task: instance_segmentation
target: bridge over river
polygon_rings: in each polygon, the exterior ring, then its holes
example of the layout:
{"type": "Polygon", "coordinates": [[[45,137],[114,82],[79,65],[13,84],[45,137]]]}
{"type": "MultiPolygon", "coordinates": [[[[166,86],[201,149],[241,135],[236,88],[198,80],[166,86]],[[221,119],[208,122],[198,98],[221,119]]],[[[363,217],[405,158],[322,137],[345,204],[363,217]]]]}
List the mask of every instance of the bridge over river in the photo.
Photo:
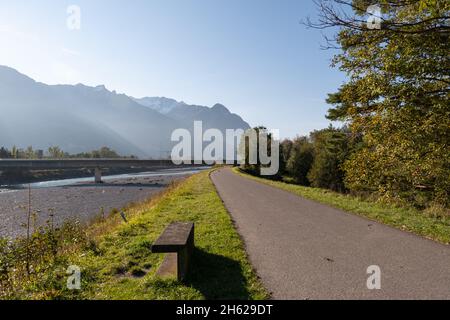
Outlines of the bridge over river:
{"type": "Polygon", "coordinates": [[[176,165],[170,160],[148,160],[126,159],[67,159],[45,160],[32,160],[0,159],[0,171],[9,169],[20,170],[49,170],[60,169],[58,170],[71,169],[86,168],[95,170],[95,183],[102,183],[102,169],[109,168],[142,168],[148,170],[157,170],[173,168],[193,167],[198,166],[204,166],[204,164],[188,164],[176,165]]]}

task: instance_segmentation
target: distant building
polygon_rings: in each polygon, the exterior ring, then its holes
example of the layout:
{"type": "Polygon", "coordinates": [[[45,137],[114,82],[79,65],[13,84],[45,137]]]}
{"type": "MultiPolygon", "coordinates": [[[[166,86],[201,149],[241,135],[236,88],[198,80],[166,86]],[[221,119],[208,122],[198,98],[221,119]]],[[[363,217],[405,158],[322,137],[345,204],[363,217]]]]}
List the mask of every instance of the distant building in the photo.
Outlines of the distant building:
{"type": "Polygon", "coordinates": [[[39,159],[43,159],[44,155],[44,151],[42,150],[36,150],[36,157],[39,159]]]}

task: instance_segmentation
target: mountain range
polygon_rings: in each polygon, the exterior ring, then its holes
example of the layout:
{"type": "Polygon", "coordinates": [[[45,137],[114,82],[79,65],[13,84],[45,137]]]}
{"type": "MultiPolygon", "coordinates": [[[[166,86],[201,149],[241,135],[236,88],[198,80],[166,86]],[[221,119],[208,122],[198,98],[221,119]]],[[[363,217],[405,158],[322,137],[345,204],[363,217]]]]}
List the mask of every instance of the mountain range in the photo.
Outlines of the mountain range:
{"type": "Polygon", "coordinates": [[[164,97],[146,97],[140,99],[110,91],[104,86],[91,87],[80,84],[76,85],[47,85],[34,80],[9,67],[0,66],[0,146],[24,148],[28,146],[44,150],[51,146],[58,146],[65,151],[71,153],[87,152],[106,146],[123,155],[133,155],[143,158],[152,158],[167,157],[174,143],[169,140],[174,129],[184,128],[192,132],[194,121],[203,121],[203,129],[216,128],[223,132],[227,129],[248,129],[250,125],[239,116],[230,112],[224,105],[217,104],[210,108],[205,106],[191,105],[164,97]]]}

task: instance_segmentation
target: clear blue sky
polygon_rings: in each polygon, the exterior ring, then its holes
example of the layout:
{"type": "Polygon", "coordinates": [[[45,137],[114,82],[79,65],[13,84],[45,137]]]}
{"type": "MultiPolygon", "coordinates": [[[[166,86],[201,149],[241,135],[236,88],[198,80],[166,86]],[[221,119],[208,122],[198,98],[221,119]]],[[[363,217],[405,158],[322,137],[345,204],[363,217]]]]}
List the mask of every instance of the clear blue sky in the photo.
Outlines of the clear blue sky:
{"type": "Polygon", "coordinates": [[[311,0],[135,0],[131,1],[99,0],[0,0],[0,64],[15,68],[39,81],[51,84],[62,83],[95,85],[104,84],[109,89],[137,97],[148,96],[166,96],[192,104],[211,105],[219,102],[240,115],[253,126],[262,125],[280,130],[281,137],[290,137],[329,126],[324,116],[329,106],[324,102],[328,92],[334,92],[345,79],[345,75],[330,66],[331,57],[336,52],[320,50],[324,41],[319,31],[306,28],[298,22],[308,16],[314,17],[318,14],[311,0]],[[67,7],[73,4],[81,8],[81,31],[71,31],[66,27],[67,7]]]}

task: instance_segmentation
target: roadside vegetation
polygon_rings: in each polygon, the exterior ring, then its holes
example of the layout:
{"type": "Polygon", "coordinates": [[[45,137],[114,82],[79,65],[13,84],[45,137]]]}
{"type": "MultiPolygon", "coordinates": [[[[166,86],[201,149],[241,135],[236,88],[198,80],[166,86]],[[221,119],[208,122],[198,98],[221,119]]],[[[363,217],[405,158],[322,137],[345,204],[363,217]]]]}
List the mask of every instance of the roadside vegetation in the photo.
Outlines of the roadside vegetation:
{"type": "Polygon", "coordinates": [[[11,242],[4,240],[0,241],[0,299],[263,299],[269,297],[249,263],[241,240],[209,177],[209,172],[203,172],[172,186],[159,196],[145,202],[131,205],[124,210],[127,223],[116,210],[107,218],[99,217],[97,222],[86,228],[72,222],[58,229],[46,228],[38,231],[29,240],[21,239],[11,242]],[[195,239],[196,245],[191,272],[185,282],[179,282],[174,279],[159,279],[154,275],[163,259],[163,254],[152,254],[150,249],[152,244],[168,224],[174,221],[195,221],[195,239]],[[66,286],[67,277],[66,270],[71,264],[81,268],[81,290],[68,290],[66,286]]]}
{"type": "MultiPolygon", "coordinates": [[[[333,132],[331,137],[324,131],[325,142],[317,142],[323,146],[319,159],[324,167],[336,162],[343,175],[344,187],[353,193],[374,194],[386,200],[401,201],[421,209],[441,207],[444,211],[450,207],[450,117],[449,100],[450,86],[448,68],[450,62],[449,19],[450,2],[443,0],[423,0],[397,1],[385,0],[377,2],[383,16],[379,28],[372,29],[361,26],[361,21],[367,21],[367,1],[361,0],[344,1],[336,0],[329,1],[319,0],[318,5],[320,11],[318,21],[307,23],[311,27],[321,29],[338,29],[337,35],[328,39],[328,46],[341,49],[333,58],[333,66],[348,74],[348,79],[342,86],[329,95],[327,102],[332,106],[327,115],[328,120],[347,122],[348,129],[333,132]],[[353,8],[351,14],[344,13],[343,7],[353,8]]],[[[313,184],[321,180],[314,177],[313,184]]]]}
{"type": "MultiPolygon", "coordinates": [[[[348,78],[343,85],[330,94],[327,100],[331,107],[326,116],[329,120],[343,122],[347,125],[342,128],[329,128],[313,132],[309,135],[282,142],[281,154],[282,168],[280,175],[287,175],[298,184],[328,189],[340,192],[380,198],[388,202],[402,203],[421,209],[440,210],[442,214],[448,214],[450,206],[450,117],[449,100],[450,86],[448,68],[450,64],[449,18],[450,2],[442,0],[377,1],[382,17],[379,28],[366,28],[368,1],[362,0],[316,0],[319,13],[317,21],[305,21],[306,26],[319,29],[330,29],[337,33],[326,38],[326,47],[340,50],[334,55],[332,66],[346,73],[348,78]]],[[[249,171],[255,172],[254,168],[248,167],[249,171]]]]}
{"type": "MultiPolygon", "coordinates": [[[[342,128],[331,127],[314,131],[308,135],[282,141],[280,151],[280,170],[278,175],[269,177],[276,182],[264,181],[308,197],[444,242],[449,242],[450,198],[450,117],[449,100],[450,86],[448,68],[450,62],[449,19],[450,2],[442,0],[377,1],[382,17],[378,28],[366,28],[368,0],[316,0],[319,16],[316,21],[306,20],[305,25],[319,29],[331,29],[337,33],[325,39],[327,48],[339,49],[333,58],[332,66],[346,73],[348,78],[343,85],[330,94],[327,100],[331,107],[326,116],[330,121],[338,121],[345,124],[342,128]]],[[[252,166],[247,160],[243,170],[256,176],[260,175],[260,161],[252,166]]],[[[271,135],[264,127],[257,127],[258,133],[271,135]]],[[[244,158],[248,160],[248,149],[244,158]]]]}
{"type": "Polygon", "coordinates": [[[445,244],[450,244],[450,215],[442,215],[440,210],[434,212],[430,209],[426,211],[415,209],[417,208],[391,204],[381,201],[377,201],[348,194],[343,194],[330,190],[318,188],[302,186],[294,183],[293,180],[288,178],[283,181],[279,181],[255,176],[247,173],[238,168],[234,168],[235,173],[278,188],[288,191],[305,198],[310,199],[340,209],[404,230],[408,231],[445,244]]]}

